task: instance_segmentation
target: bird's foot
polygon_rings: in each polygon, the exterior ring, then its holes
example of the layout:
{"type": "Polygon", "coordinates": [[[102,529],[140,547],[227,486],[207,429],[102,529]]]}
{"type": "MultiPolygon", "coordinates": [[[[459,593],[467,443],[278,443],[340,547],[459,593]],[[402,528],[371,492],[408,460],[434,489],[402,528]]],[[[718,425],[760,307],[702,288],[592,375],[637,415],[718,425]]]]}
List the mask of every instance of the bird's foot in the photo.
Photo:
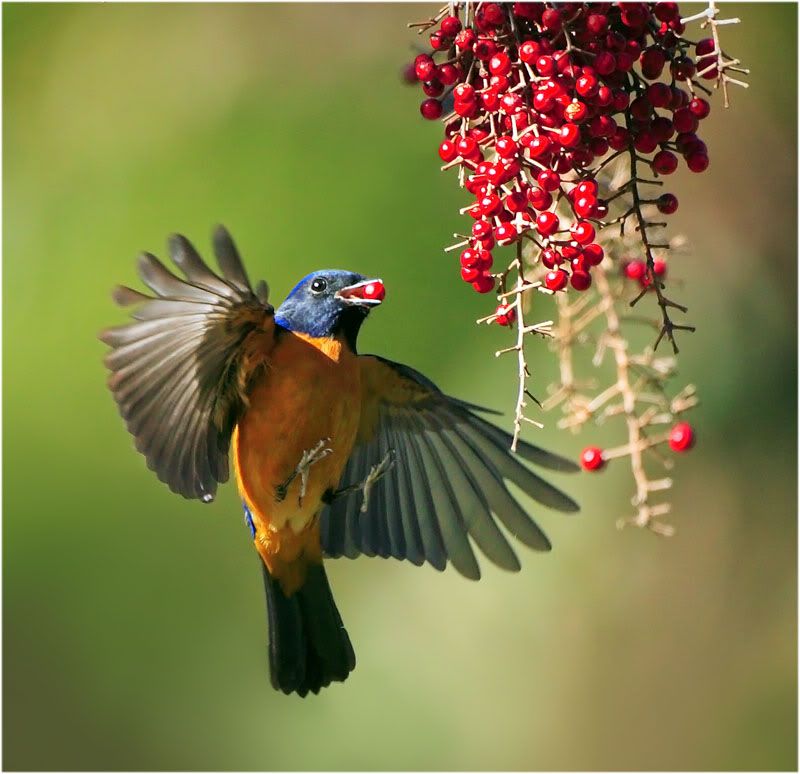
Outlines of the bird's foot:
{"type": "Polygon", "coordinates": [[[369,499],[372,489],[377,482],[387,473],[393,468],[396,463],[394,451],[390,449],[381,461],[372,467],[366,478],[361,485],[363,492],[363,501],[360,509],[362,513],[366,513],[368,509],[369,499]]]}
{"type": "Polygon", "coordinates": [[[332,453],[332,449],[325,445],[330,441],[330,437],[320,440],[313,448],[305,451],[302,456],[297,466],[287,479],[276,487],[276,492],[275,496],[277,502],[282,502],[286,497],[290,486],[297,477],[300,476],[300,489],[298,499],[298,505],[302,505],[302,501],[306,494],[310,469],[314,464],[320,461],[332,453]]]}
{"type": "Polygon", "coordinates": [[[324,495],[323,499],[326,504],[330,504],[341,497],[349,495],[359,491],[363,492],[363,502],[361,508],[361,512],[366,512],[368,508],[370,493],[375,484],[394,466],[396,462],[394,450],[389,450],[382,460],[371,468],[366,478],[361,482],[347,486],[337,490],[330,490],[324,495]]]}

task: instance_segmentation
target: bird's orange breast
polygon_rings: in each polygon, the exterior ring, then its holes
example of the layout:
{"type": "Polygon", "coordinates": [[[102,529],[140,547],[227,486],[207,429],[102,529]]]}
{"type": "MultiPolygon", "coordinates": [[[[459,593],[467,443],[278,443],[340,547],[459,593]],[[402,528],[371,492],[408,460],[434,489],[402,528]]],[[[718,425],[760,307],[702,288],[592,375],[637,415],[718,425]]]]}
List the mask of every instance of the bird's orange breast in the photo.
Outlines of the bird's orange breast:
{"type": "Polygon", "coordinates": [[[300,585],[304,576],[305,560],[319,561],[321,557],[317,519],[325,492],[336,489],[354,444],[360,417],[361,395],[360,371],[357,358],[346,345],[335,339],[318,339],[286,332],[275,346],[269,364],[250,390],[248,407],[234,432],[232,443],[234,467],[239,491],[252,514],[256,532],[256,546],[272,574],[281,579],[287,592],[300,585]],[[277,488],[292,474],[305,452],[315,447],[322,440],[332,453],[310,467],[305,496],[300,500],[301,477],[294,478],[283,499],[277,498],[277,488]]]}

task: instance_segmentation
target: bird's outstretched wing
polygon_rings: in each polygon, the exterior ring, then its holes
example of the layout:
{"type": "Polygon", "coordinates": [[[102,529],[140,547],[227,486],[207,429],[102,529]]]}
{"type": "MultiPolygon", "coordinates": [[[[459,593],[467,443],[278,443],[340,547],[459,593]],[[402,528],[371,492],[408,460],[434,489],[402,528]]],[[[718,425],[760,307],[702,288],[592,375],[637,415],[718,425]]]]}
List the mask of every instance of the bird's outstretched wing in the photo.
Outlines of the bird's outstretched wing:
{"type": "Polygon", "coordinates": [[[186,278],[175,276],[153,254],[141,254],[138,265],[140,277],[155,295],[151,296],[126,287],[118,287],[113,294],[117,304],[136,307],[132,314],[135,322],[103,331],[99,337],[112,348],[104,360],[110,372],[109,386],[137,446],[158,478],[184,497],[211,501],[219,483],[228,480],[228,452],[231,433],[244,402],[248,378],[268,359],[274,338],[274,309],[268,302],[268,287],[262,282],[253,290],[231,237],[222,226],[214,230],[214,248],[222,276],[209,269],[186,238],[177,234],[168,239],[171,258],[186,278]]]}
{"type": "MultiPolygon", "coordinates": [[[[362,512],[363,496],[359,493],[341,496],[325,509],[321,518],[322,548],[330,557],[367,555],[407,559],[418,566],[426,561],[441,571],[448,561],[467,578],[478,579],[481,575],[469,538],[496,565],[515,572],[521,565],[496,521],[524,544],[536,550],[550,550],[549,540],[508,491],[505,482],[509,480],[542,505],[562,511],[577,511],[576,503],[522,464],[509,450],[512,437],[474,413],[478,408],[443,394],[430,380],[408,367],[374,356],[361,356],[360,360],[363,392],[361,421],[356,446],[342,477],[341,488],[360,483],[387,454],[393,454],[396,462],[369,493],[366,512],[362,512]]],[[[520,440],[517,455],[532,463],[556,471],[576,471],[576,464],[520,440]]]]}

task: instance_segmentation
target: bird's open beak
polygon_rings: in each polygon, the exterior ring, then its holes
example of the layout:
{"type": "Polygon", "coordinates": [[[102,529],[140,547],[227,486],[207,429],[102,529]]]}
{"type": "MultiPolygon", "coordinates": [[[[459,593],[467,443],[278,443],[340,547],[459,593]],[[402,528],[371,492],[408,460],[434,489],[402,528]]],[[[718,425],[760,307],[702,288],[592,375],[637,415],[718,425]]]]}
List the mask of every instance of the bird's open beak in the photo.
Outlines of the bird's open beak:
{"type": "Polygon", "coordinates": [[[385,287],[381,279],[368,279],[337,291],[336,297],[351,305],[368,307],[379,305],[385,297],[385,287]]]}

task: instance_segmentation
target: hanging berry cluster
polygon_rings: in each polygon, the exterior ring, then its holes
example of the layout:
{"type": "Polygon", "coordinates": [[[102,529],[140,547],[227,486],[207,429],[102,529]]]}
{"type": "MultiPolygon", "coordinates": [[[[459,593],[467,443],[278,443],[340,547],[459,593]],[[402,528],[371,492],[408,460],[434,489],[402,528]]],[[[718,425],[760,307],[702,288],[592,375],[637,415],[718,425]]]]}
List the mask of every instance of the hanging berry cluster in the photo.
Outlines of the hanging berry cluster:
{"type": "MultiPolygon", "coordinates": [[[[697,16],[682,20],[677,2],[619,2],[615,3],[461,2],[449,4],[427,21],[410,25],[429,38],[430,50],[419,54],[406,72],[406,80],[420,82],[425,97],[420,106],[422,117],[444,123],[444,138],[437,149],[445,170],[456,168],[460,185],[471,195],[462,211],[468,224],[445,251],[458,251],[460,277],[480,294],[496,293],[499,305],[482,321],[518,329],[516,345],[500,352],[516,352],[519,365],[519,385],[514,427],[514,448],[523,422],[539,423],[525,416],[528,370],[523,351],[523,337],[529,333],[552,336],[551,322],[526,324],[523,317],[537,295],[592,297],[598,304],[635,303],[652,295],[659,310],[654,350],[665,337],[678,354],[675,331],[695,329],[670,317],[687,309],[665,295],[667,239],[651,236],[667,222],[651,219],[673,214],[678,208],[677,196],[657,189],[682,166],[696,174],[709,169],[708,149],[698,132],[710,113],[709,86],[722,87],[728,105],[728,84],[746,85],[731,74],[747,72],[721,50],[717,27],[739,20],[720,20],[714,3],[697,16]],[[687,22],[699,19],[712,35],[693,41],[685,35],[687,22]],[[610,253],[611,234],[626,245],[627,255],[610,253]],[[511,258],[498,266],[498,250],[511,245],[511,258]],[[590,289],[601,276],[605,292],[590,289]]],[[[581,460],[587,470],[598,470],[614,455],[589,446],[581,460]]],[[[629,442],[623,453],[635,456],[657,445],[629,427],[629,442]]],[[[690,442],[661,441],[682,452],[692,445],[695,434],[689,429],[690,442]]],[[[636,395],[626,397],[629,415],[636,415],[636,395]]]]}

